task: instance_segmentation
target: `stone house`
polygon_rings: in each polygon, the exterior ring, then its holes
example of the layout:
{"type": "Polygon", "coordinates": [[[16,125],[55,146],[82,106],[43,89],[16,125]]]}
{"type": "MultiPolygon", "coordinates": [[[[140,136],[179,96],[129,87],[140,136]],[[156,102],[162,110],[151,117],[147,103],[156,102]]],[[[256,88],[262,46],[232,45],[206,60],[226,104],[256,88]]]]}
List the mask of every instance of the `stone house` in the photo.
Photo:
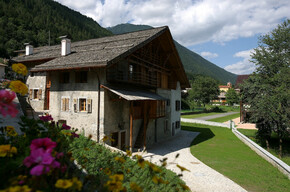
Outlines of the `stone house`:
{"type": "Polygon", "coordinates": [[[65,36],[61,41],[61,45],[40,47],[33,49],[32,45],[27,45],[25,54],[14,58],[14,62],[21,62],[29,68],[30,73],[27,79],[27,84],[29,88],[29,102],[34,110],[38,112],[48,112],[57,121],[65,123],[78,129],[86,135],[92,135],[93,139],[98,141],[106,135],[110,135],[115,140],[108,144],[121,149],[146,147],[173,136],[180,131],[181,90],[190,87],[189,83],[168,27],[158,28],[71,43],[65,36]]]}

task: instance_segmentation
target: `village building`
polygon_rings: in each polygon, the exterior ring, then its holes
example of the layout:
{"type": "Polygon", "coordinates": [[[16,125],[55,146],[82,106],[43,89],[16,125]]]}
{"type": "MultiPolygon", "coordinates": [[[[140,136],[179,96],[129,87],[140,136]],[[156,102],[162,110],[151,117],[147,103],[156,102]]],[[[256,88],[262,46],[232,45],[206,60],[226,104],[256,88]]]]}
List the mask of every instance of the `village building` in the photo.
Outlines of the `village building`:
{"type": "Polygon", "coordinates": [[[217,97],[218,98],[212,101],[213,102],[218,102],[222,105],[225,105],[226,103],[226,94],[229,89],[232,88],[232,84],[229,82],[228,81],[227,85],[219,85],[219,89],[220,93],[217,97]]]}
{"type": "Polygon", "coordinates": [[[111,136],[113,140],[109,144],[120,149],[131,148],[140,148],[152,145],[157,142],[170,138],[180,131],[181,90],[190,87],[189,83],[168,27],[162,27],[153,29],[70,43],[72,42],[64,36],[60,45],[34,48],[30,45],[26,45],[25,54],[13,58],[14,62],[20,62],[26,65],[30,72],[26,82],[29,88],[28,102],[36,112],[47,112],[57,121],[77,128],[86,135],[92,135],[93,139],[100,141],[105,135],[111,136]]]}

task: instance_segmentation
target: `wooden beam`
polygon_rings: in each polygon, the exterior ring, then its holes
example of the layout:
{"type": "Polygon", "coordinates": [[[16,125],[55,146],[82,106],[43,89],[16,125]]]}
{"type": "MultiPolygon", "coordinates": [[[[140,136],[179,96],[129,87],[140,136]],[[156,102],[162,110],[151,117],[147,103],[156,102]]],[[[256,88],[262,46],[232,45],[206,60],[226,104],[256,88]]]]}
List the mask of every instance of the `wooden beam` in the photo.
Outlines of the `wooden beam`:
{"type": "Polygon", "coordinates": [[[133,147],[133,103],[131,100],[130,105],[130,150],[132,153],[133,147]]]}
{"type": "Polygon", "coordinates": [[[147,122],[148,120],[147,117],[148,119],[147,115],[148,111],[147,108],[148,106],[146,105],[150,104],[146,101],[144,101],[144,116],[143,123],[144,121],[143,126],[143,132],[144,130],[143,137],[143,150],[146,150],[146,137],[147,127],[148,123],[147,122]]]}

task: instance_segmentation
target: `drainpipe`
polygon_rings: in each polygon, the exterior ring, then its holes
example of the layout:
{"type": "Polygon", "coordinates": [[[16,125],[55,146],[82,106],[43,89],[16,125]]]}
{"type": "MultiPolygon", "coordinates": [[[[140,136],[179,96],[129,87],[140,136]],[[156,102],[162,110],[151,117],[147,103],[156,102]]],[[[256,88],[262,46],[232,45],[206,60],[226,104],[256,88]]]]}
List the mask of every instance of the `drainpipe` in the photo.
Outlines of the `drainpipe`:
{"type": "Polygon", "coordinates": [[[95,74],[97,74],[98,84],[98,108],[97,123],[97,142],[101,141],[100,140],[100,80],[98,72],[95,74]]]}

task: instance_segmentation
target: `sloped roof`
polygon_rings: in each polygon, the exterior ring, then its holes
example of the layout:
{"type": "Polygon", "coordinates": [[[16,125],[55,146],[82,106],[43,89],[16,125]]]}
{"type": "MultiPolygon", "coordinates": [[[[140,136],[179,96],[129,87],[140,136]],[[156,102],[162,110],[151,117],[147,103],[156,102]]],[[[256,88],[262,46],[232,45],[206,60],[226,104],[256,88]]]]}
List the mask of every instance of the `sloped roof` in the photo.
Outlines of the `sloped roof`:
{"type": "Polygon", "coordinates": [[[155,93],[148,91],[143,90],[141,89],[139,90],[135,88],[123,87],[118,87],[110,85],[100,85],[104,88],[121,97],[126,100],[130,101],[134,101],[151,100],[166,100],[166,98],[162,97],[155,93]]]}
{"type": "Polygon", "coordinates": [[[238,75],[237,78],[235,86],[235,88],[240,88],[240,83],[241,85],[244,81],[244,80],[248,79],[250,75],[238,75]]]}
{"type": "Polygon", "coordinates": [[[117,35],[94,39],[82,41],[71,43],[71,54],[65,56],[61,56],[61,45],[39,47],[34,49],[34,54],[28,56],[24,55],[13,58],[14,61],[19,62],[26,62],[30,61],[41,60],[51,58],[52,60],[40,65],[35,66],[31,71],[43,71],[52,70],[77,68],[88,67],[95,67],[107,65],[120,57],[125,53],[130,53],[141,47],[148,42],[157,37],[165,31],[168,30],[168,27],[160,27],[158,28],[141,31],[117,35]]]}

